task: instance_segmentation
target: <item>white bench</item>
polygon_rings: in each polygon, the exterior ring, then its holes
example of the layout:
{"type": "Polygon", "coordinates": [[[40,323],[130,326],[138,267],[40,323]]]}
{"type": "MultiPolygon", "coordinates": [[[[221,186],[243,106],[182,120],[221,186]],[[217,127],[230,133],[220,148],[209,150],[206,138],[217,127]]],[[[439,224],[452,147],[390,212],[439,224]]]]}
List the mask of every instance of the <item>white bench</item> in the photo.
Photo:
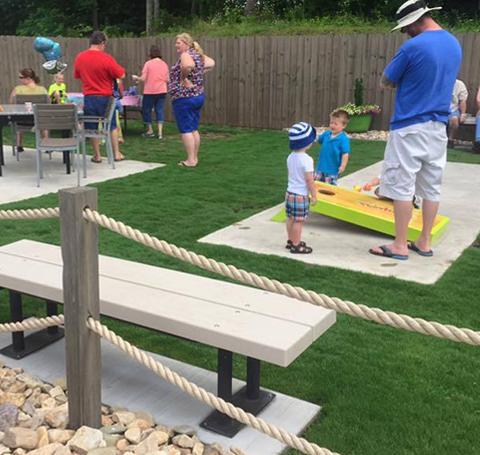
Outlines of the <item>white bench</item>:
{"type": "MultiPolygon", "coordinates": [[[[101,255],[99,259],[100,310],[103,315],[219,348],[218,385],[218,394],[227,400],[241,404],[249,412],[258,412],[273,399],[273,394],[260,390],[260,360],[286,367],[293,361],[335,322],[335,312],[297,300],[245,286],[101,255]],[[247,356],[247,389],[232,397],[232,352],[247,356]]],[[[10,290],[11,294],[18,299],[19,294],[26,294],[53,302],[63,303],[62,278],[62,261],[60,247],[28,240],[22,240],[0,247],[0,287],[10,290]]],[[[211,429],[212,423],[207,420],[205,426],[211,429]]],[[[230,435],[228,427],[223,434],[230,435]]]]}

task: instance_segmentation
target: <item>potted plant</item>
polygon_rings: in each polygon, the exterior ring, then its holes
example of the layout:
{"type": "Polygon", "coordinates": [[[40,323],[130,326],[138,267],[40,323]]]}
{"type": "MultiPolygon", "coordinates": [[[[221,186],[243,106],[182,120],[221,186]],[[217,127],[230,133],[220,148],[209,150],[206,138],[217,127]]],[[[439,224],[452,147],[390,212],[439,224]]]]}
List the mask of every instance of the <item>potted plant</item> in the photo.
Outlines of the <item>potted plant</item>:
{"type": "Polygon", "coordinates": [[[373,119],[373,115],[379,114],[381,110],[379,106],[374,104],[363,104],[363,94],[364,88],[363,83],[363,79],[355,79],[354,99],[354,103],[349,103],[339,108],[346,111],[349,114],[350,118],[346,131],[349,133],[361,133],[369,130],[373,119]]]}

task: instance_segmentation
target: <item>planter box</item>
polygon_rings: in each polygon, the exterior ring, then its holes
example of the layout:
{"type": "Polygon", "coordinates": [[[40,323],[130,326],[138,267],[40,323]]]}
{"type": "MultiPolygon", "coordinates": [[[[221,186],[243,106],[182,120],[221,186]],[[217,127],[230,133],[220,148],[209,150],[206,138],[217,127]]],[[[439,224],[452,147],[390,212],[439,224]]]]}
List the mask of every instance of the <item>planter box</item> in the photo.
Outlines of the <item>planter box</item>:
{"type": "Polygon", "coordinates": [[[360,133],[367,132],[370,128],[373,118],[373,114],[361,114],[357,115],[351,116],[346,130],[349,133],[360,133]]]}

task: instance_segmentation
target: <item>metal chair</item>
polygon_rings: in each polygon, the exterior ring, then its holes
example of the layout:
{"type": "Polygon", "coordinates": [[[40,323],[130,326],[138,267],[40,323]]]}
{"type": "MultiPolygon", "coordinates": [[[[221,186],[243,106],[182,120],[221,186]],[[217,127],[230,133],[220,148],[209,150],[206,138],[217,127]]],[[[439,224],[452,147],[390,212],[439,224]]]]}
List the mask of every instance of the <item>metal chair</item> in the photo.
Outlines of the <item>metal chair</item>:
{"type": "MultiPolygon", "coordinates": [[[[19,162],[19,156],[17,144],[17,133],[24,132],[34,132],[34,121],[23,120],[19,122],[11,122],[12,130],[12,153],[16,158],[19,162]]],[[[38,94],[36,95],[15,95],[13,99],[13,103],[22,105],[29,101],[32,105],[40,103],[45,104],[49,102],[49,98],[47,94],[38,94]]]]}
{"type": "MultiPolygon", "coordinates": [[[[33,106],[35,125],[36,153],[37,167],[37,186],[40,186],[40,181],[43,177],[42,160],[42,152],[49,152],[62,151],[67,159],[67,173],[69,173],[70,156],[72,152],[76,152],[76,157],[77,183],[80,187],[79,145],[80,141],[80,137],[78,129],[78,122],[77,109],[75,105],[71,104],[55,105],[57,104],[36,104],[33,106]],[[71,137],[54,138],[52,137],[43,137],[43,131],[70,131],[71,137]]],[[[86,158],[84,153],[83,158],[83,165],[84,175],[86,178],[86,158]]]]}
{"type": "Polygon", "coordinates": [[[111,125],[112,119],[115,114],[115,99],[112,95],[109,100],[106,109],[105,116],[90,116],[82,115],[80,119],[81,125],[81,129],[80,136],[81,134],[82,152],[85,157],[86,151],[86,139],[89,138],[104,140],[106,145],[107,158],[113,169],[115,168],[115,164],[111,136],[111,125]],[[97,129],[85,129],[85,123],[97,123],[97,129]]]}

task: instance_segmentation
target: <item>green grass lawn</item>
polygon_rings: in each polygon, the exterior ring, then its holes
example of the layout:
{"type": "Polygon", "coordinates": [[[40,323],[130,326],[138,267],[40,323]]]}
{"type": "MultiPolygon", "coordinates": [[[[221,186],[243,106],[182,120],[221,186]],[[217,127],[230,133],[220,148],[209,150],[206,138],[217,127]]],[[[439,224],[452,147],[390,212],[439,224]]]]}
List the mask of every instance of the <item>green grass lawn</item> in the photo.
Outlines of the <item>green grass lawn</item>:
{"type": "MultiPolygon", "coordinates": [[[[195,169],[179,168],[175,163],[183,157],[181,144],[173,126],[167,124],[165,141],[140,138],[140,123],[131,122],[123,151],[131,159],[167,163],[166,167],[95,185],[99,192],[99,211],[160,238],[240,268],[345,300],[480,331],[477,293],[480,287],[480,250],[478,243],[468,248],[435,285],[424,285],[328,267],[313,266],[281,257],[263,255],[227,247],[197,243],[197,239],[281,202],[285,191],[287,144],[285,132],[235,129],[209,126],[204,128],[200,165],[195,169]]],[[[344,455],[429,455],[474,454],[480,452],[480,403],[479,388],[480,352],[478,348],[396,330],[338,314],[337,323],[287,369],[264,364],[262,386],[322,405],[321,416],[314,421],[304,435],[309,440],[344,455]]],[[[139,347],[212,370],[216,369],[216,351],[211,348],[110,320],[108,326],[139,347]]],[[[100,252],[105,254],[207,276],[214,276],[177,260],[169,258],[105,230],[100,230],[100,252]]],[[[59,244],[58,220],[1,222],[0,245],[24,238],[59,244]]],[[[381,160],[385,143],[354,141],[348,173],[381,160]]],[[[52,194],[19,203],[4,205],[1,209],[58,206],[57,196],[52,194]]],[[[448,153],[451,160],[480,164],[480,156],[455,150],[448,153]]],[[[0,293],[2,321],[8,320],[6,293],[0,293]]],[[[240,378],[244,370],[243,359],[235,359],[235,375],[240,378]]]]}

